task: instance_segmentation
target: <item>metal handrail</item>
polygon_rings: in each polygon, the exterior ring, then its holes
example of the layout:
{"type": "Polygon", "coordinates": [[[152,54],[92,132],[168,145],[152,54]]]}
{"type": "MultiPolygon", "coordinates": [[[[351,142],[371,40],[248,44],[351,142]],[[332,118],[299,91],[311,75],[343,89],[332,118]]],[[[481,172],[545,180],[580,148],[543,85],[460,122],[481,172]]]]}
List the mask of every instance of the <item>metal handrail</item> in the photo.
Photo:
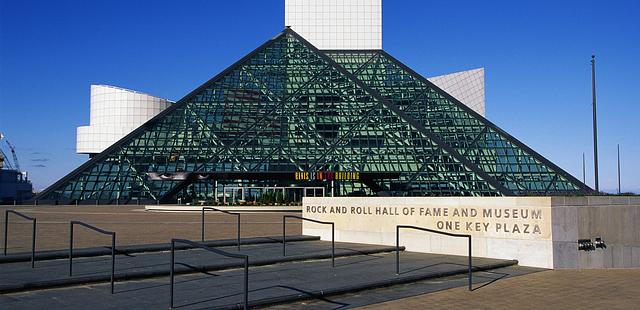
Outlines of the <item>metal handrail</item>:
{"type": "Polygon", "coordinates": [[[110,281],[111,287],[111,294],[114,294],[115,263],[116,234],[116,232],[108,231],[101,229],[86,223],[80,221],[72,220],[70,223],[70,230],[69,253],[69,276],[72,276],[73,245],[74,235],[74,225],[79,225],[102,234],[111,235],[112,239],[111,252],[111,277],[110,281]]]}
{"type": "Polygon", "coordinates": [[[205,211],[207,210],[221,212],[226,214],[233,215],[237,216],[237,247],[239,251],[240,249],[240,244],[241,218],[240,220],[241,215],[240,213],[232,212],[227,211],[211,207],[203,207],[202,209],[201,224],[201,241],[204,242],[205,240],[205,211]]]}
{"type": "Polygon", "coordinates": [[[320,224],[332,225],[332,267],[335,267],[335,224],[332,222],[328,222],[311,219],[293,215],[284,215],[283,218],[283,235],[282,239],[283,247],[283,256],[286,256],[286,232],[285,227],[287,218],[295,218],[300,219],[304,221],[308,221],[320,224]]]}
{"type": "Polygon", "coordinates": [[[5,213],[4,237],[4,255],[7,256],[8,234],[8,230],[9,214],[11,213],[21,217],[27,220],[32,221],[32,240],[31,263],[31,267],[34,268],[35,262],[35,258],[36,236],[36,218],[33,218],[16,211],[12,210],[6,210],[5,213]]]}
{"type": "Polygon", "coordinates": [[[171,258],[170,281],[170,289],[171,293],[170,302],[170,308],[174,308],[174,281],[175,273],[174,269],[175,263],[175,243],[182,243],[190,245],[196,247],[221,255],[233,258],[244,259],[244,309],[249,309],[248,304],[248,278],[249,256],[244,254],[239,254],[231,253],[221,250],[217,249],[192,241],[184,239],[171,239],[171,258]]]}
{"type": "Polygon", "coordinates": [[[399,232],[401,228],[411,229],[429,232],[444,235],[455,237],[461,237],[468,238],[468,288],[470,292],[472,289],[472,239],[471,235],[463,234],[458,234],[440,231],[426,228],[408,225],[397,225],[396,228],[396,274],[399,274],[399,232]]]}

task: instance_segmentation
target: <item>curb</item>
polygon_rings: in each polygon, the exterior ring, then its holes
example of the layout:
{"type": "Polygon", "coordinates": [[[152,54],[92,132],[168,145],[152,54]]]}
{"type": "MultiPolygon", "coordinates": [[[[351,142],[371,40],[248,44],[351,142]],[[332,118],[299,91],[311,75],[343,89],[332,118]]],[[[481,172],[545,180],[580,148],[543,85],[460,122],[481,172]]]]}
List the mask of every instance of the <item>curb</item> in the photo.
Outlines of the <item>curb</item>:
{"type": "MultiPolygon", "coordinates": [[[[229,211],[255,213],[288,212],[301,213],[303,208],[302,206],[212,206],[217,209],[225,211],[229,211]]],[[[166,212],[201,212],[204,206],[169,205],[145,205],[145,211],[166,212]]]]}
{"type": "MultiPolygon", "coordinates": [[[[171,247],[170,243],[159,243],[155,244],[130,245],[120,246],[116,246],[116,254],[130,254],[152,252],[168,251],[171,247]]],[[[86,248],[74,249],[74,258],[81,257],[89,257],[111,255],[110,247],[96,247],[92,248],[86,248]]],[[[35,257],[35,261],[40,261],[60,259],[65,259],[69,257],[69,250],[53,250],[49,251],[36,252],[35,257]]],[[[282,236],[271,236],[267,237],[242,238],[240,244],[243,245],[250,245],[270,243],[282,243],[282,236]]],[[[26,262],[31,260],[31,253],[24,253],[9,254],[6,256],[0,256],[0,264],[20,262],[26,262]]],[[[224,239],[220,240],[205,241],[203,244],[211,247],[232,246],[237,245],[237,239],[224,239]]],[[[310,241],[320,240],[320,236],[313,236],[299,235],[297,236],[286,236],[287,242],[310,241]]],[[[190,249],[194,247],[184,244],[180,244],[175,247],[178,250],[190,249]]]]}

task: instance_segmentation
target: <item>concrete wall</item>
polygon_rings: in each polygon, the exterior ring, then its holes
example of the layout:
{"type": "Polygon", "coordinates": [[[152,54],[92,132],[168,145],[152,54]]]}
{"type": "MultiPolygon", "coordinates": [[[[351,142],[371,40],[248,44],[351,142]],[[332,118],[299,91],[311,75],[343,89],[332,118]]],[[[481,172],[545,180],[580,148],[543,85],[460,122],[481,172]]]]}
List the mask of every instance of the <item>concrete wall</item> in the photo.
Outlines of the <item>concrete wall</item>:
{"type": "Polygon", "coordinates": [[[640,267],[640,197],[616,197],[603,196],[599,197],[557,197],[552,199],[553,211],[552,218],[553,224],[554,260],[559,268],[617,268],[640,267]],[[575,250],[575,239],[593,239],[601,236],[607,244],[607,249],[588,252],[575,250]]]}
{"type": "MultiPolygon", "coordinates": [[[[640,267],[640,230],[636,229],[640,222],[640,197],[482,197],[310,197],[303,199],[303,216],[320,220],[336,222],[336,240],[340,241],[390,245],[395,245],[395,225],[411,225],[462,234],[470,234],[473,239],[473,256],[507,259],[518,259],[521,265],[548,268],[640,267]],[[608,245],[608,249],[589,252],[577,251],[577,239],[594,239],[601,236],[608,245]]],[[[409,230],[401,230],[401,244],[411,251],[461,255],[466,255],[467,247],[465,239],[409,230]]],[[[326,240],[330,240],[330,230],[328,226],[305,222],[302,233],[321,236],[326,240]]]]}

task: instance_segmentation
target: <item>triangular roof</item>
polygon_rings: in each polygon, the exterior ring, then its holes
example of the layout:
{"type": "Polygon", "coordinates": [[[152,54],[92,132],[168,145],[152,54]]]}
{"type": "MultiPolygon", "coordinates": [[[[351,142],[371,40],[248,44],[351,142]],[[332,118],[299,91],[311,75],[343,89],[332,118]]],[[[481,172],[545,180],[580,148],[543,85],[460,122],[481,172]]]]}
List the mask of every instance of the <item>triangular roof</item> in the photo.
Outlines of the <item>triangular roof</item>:
{"type": "MultiPolygon", "coordinates": [[[[488,164],[472,162],[468,153],[462,153],[457,145],[451,142],[446,131],[403,105],[405,101],[418,101],[426,92],[437,93],[455,107],[461,104],[431,84],[422,83],[402,88],[391,97],[383,84],[375,83],[357,60],[355,65],[340,59],[336,53],[320,51],[293,31],[288,28],[246,56],[42,192],[36,199],[65,200],[128,200],[134,198],[159,199],[176,187],[175,182],[148,180],[145,173],[160,173],[214,171],[297,171],[325,169],[347,169],[359,171],[402,171],[401,180],[406,189],[432,195],[521,195],[487,168],[488,164]],[[399,93],[404,101],[395,100],[399,93]]],[[[411,76],[396,74],[402,67],[390,61],[378,78],[385,79],[390,72],[408,81],[411,76]]],[[[384,51],[370,51],[372,58],[363,63],[376,66],[383,57],[391,59],[384,51]]],[[[493,132],[497,129],[476,113],[466,117],[477,119],[471,128],[486,126],[493,132]]],[[[578,191],[587,187],[575,185],[564,192],[578,191]]],[[[557,176],[550,183],[557,182],[557,176]]]]}
{"type": "Polygon", "coordinates": [[[326,51],[329,55],[355,75],[359,79],[399,107],[407,116],[424,125],[427,130],[434,133],[474,165],[505,186],[512,195],[528,195],[580,193],[593,192],[589,187],[524,144],[413,70],[383,50],[373,51],[326,51]]]}

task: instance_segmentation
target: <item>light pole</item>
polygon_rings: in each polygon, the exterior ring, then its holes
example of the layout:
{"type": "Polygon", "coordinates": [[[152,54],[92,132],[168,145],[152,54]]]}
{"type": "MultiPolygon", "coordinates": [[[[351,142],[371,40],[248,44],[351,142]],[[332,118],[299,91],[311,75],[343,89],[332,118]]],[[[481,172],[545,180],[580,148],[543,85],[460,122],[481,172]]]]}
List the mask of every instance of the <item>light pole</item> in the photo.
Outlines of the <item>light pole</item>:
{"type": "Polygon", "coordinates": [[[620,146],[618,143],[617,148],[617,163],[618,181],[618,194],[621,194],[621,178],[620,159],[620,146]]]}
{"type": "Polygon", "coordinates": [[[591,63],[592,69],[592,90],[593,124],[593,135],[594,145],[593,143],[594,151],[594,165],[595,185],[595,189],[598,194],[599,192],[598,167],[598,161],[597,138],[597,119],[596,114],[597,116],[596,101],[596,92],[595,69],[595,55],[592,55],[591,63]]]}
{"type": "Polygon", "coordinates": [[[583,183],[586,184],[586,171],[585,158],[585,154],[583,151],[582,156],[582,169],[583,179],[583,183]]]}

